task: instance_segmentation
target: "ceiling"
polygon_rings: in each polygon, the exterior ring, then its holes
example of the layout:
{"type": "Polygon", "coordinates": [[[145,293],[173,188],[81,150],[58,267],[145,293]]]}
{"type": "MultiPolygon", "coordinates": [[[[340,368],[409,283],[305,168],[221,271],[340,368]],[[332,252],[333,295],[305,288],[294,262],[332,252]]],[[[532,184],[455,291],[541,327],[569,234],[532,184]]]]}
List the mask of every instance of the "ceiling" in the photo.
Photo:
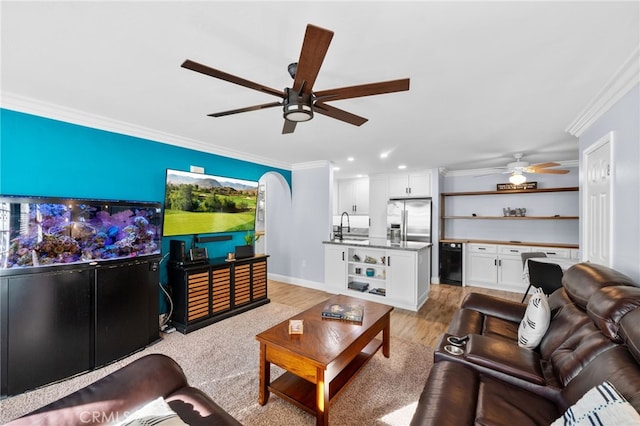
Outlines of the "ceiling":
{"type": "Polygon", "coordinates": [[[513,153],[522,152],[529,163],[578,160],[577,139],[565,130],[638,46],[640,38],[640,2],[541,2],[430,2],[368,2],[176,1],[62,2],[1,1],[2,46],[1,74],[2,107],[43,103],[75,116],[78,112],[137,130],[153,130],[163,141],[288,168],[301,163],[329,160],[341,168],[336,177],[395,171],[400,163],[410,170],[439,167],[454,171],[502,166],[513,160],[513,153]],[[282,109],[274,108],[218,118],[206,117],[211,113],[275,101],[275,97],[184,69],[179,66],[187,58],[276,89],[292,86],[286,65],[297,60],[308,22],[336,32],[313,89],[318,90],[410,77],[410,91],[334,102],[330,104],[370,120],[359,128],[321,115],[298,125],[294,134],[282,135],[282,109]]]}

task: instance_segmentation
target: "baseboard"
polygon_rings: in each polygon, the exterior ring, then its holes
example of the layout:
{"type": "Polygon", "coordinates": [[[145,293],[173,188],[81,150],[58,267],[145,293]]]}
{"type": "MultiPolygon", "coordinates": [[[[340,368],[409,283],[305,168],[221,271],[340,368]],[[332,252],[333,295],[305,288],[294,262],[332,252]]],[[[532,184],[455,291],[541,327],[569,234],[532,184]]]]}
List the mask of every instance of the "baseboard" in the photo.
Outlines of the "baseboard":
{"type": "Polygon", "coordinates": [[[327,291],[325,284],[321,282],[317,282],[298,278],[281,275],[278,274],[268,273],[268,279],[285,283],[289,284],[296,285],[321,291],[327,291]]]}

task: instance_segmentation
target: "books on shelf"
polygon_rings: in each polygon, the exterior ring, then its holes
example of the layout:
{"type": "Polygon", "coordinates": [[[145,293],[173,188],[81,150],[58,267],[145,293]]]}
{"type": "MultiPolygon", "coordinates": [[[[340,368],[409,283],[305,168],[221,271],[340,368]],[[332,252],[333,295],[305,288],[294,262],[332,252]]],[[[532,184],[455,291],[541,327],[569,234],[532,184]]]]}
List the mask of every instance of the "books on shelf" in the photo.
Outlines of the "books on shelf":
{"type": "Polygon", "coordinates": [[[322,317],[325,318],[340,319],[349,321],[362,322],[364,314],[364,306],[355,304],[346,304],[328,303],[324,308],[322,312],[322,317]]]}
{"type": "Polygon", "coordinates": [[[366,283],[354,281],[352,281],[348,283],[348,288],[354,290],[360,291],[363,292],[367,290],[370,284],[366,283]]]}

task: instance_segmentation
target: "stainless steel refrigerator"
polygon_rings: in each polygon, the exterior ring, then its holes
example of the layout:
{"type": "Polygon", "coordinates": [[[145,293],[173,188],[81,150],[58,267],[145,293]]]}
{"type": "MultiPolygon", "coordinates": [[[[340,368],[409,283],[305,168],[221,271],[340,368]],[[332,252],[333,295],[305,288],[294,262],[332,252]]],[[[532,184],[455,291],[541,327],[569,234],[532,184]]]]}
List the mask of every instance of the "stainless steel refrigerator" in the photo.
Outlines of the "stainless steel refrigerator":
{"type": "Polygon", "coordinates": [[[412,241],[431,242],[432,198],[393,198],[388,201],[387,210],[387,230],[391,230],[391,225],[400,225],[401,237],[401,241],[412,241]]]}

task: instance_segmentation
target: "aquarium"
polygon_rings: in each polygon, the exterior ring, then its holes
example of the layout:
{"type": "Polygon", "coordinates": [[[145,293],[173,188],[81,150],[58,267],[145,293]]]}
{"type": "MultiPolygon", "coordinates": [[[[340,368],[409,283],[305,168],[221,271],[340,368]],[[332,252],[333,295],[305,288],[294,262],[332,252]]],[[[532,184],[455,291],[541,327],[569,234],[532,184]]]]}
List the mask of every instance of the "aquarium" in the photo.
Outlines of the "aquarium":
{"type": "Polygon", "coordinates": [[[160,202],[135,202],[104,200],[73,199],[11,196],[0,196],[0,269],[35,267],[117,259],[159,254],[161,250],[162,211],[160,202]]]}

